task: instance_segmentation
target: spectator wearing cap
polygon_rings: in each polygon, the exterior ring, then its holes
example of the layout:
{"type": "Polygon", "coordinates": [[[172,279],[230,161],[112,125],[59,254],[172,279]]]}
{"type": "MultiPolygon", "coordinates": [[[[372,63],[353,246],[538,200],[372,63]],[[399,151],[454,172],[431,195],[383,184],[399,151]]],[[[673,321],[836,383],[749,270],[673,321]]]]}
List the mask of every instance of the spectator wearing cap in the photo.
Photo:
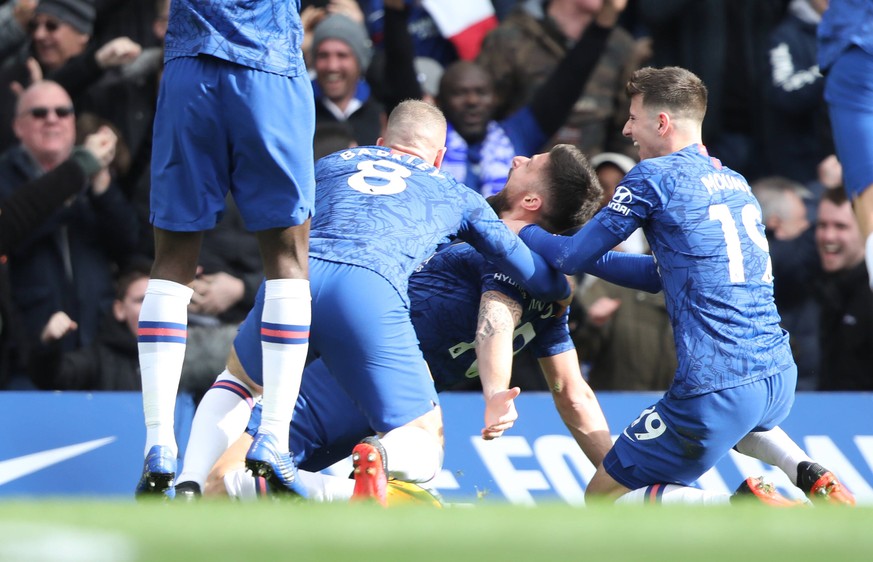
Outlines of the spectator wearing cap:
{"type": "Polygon", "coordinates": [[[49,0],[38,3],[33,17],[28,24],[34,55],[44,71],[50,72],[58,69],[74,56],[84,52],[92,33],[95,16],[95,8],[92,2],[85,0],[49,0]]]}
{"type": "Polygon", "coordinates": [[[330,14],[314,26],[311,51],[311,62],[315,75],[314,84],[316,111],[316,123],[335,121],[346,122],[351,126],[357,145],[373,145],[381,135],[387,119],[384,108],[371,94],[370,87],[364,77],[372,56],[370,41],[363,25],[341,14],[330,14]]]}
{"type": "Polygon", "coordinates": [[[130,62],[140,54],[140,46],[126,37],[115,38],[103,45],[94,45],[91,41],[96,14],[93,0],[40,0],[27,24],[28,41],[0,67],[0,151],[15,144],[16,140],[11,125],[14,115],[17,93],[34,82],[45,79],[57,82],[68,92],[78,109],[90,90],[108,70],[130,62]]]}

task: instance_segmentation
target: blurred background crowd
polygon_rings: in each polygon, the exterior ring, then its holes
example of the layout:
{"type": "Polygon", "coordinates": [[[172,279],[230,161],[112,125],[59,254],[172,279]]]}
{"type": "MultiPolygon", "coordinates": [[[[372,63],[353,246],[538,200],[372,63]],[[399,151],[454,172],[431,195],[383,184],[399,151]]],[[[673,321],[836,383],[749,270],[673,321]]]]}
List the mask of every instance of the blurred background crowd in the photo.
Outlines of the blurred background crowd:
{"type": "MultiPolygon", "coordinates": [[[[315,158],[350,146],[375,144],[393,107],[405,98],[422,98],[441,107],[449,123],[444,171],[487,196],[501,189],[514,154],[531,155],[559,143],[575,144],[591,159],[609,200],[619,181],[636,163],[636,148],[620,133],[629,111],[625,85],[630,74],[642,66],[682,66],[701,76],[710,92],[703,138],[710,152],[749,180],[762,208],[775,279],[775,298],[799,366],[798,390],[873,390],[873,307],[861,233],[842,187],[842,172],[834,150],[816,57],[816,29],[829,0],[612,0],[620,14],[608,30],[593,22],[604,0],[303,0],[304,48],[316,98],[315,158]]],[[[0,389],[138,390],[140,386],[135,331],[153,252],[148,203],[152,128],[170,0],[7,0],[0,2],[0,389]]],[[[665,390],[677,364],[664,297],[627,289],[588,276],[577,280],[570,325],[590,385],[596,390],[665,390]]],[[[206,233],[189,316],[189,337],[182,386],[198,399],[222,369],[234,332],[253,302],[262,273],[255,235],[246,232],[232,203],[217,229],[206,233]]],[[[512,382],[528,390],[546,390],[535,360],[522,352],[517,357],[512,382]]],[[[618,249],[633,252],[649,251],[641,232],[618,249]]]]}

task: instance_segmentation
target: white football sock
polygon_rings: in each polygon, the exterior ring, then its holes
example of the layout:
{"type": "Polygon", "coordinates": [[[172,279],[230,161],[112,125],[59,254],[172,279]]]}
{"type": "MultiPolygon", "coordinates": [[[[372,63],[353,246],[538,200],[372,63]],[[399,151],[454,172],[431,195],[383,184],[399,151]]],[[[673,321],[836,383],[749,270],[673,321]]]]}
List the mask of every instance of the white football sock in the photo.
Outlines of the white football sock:
{"type": "Polygon", "coordinates": [[[797,468],[800,462],[806,461],[812,462],[811,458],[778,426],[768,431],[758,432],[751,432],[738,442],[735,448],[738,452],[758,459],[766,463],[779,468],[786,474],[792,483],[797,483],[797,468]]]}
{"type": "Polygon", "coordinates": [[[409,482],[427,482],[434,478],[441,469],[444,453],[439,441],[434,435],[422,428],[413,426],[403,426],[388,432],[379,439],[386,452],[389,473],[389,477],[409,482]]]}
{"type": "MultiPolygon", "coordinates": [[[[300,484],[307,490],[308,500],[320,502],[345,502],[349,501],[353,493],[355,483],[353,479],[299,470],[298,475],[300,484]]],[[[237,469],[224,475],[223,479],[228,496],[234,499],[245,501],[260,499],[264,490],[258,491],[258,481],[246,469],[237,469]]]]}
{"type": "Polygon", "coordinates": [[[308,492],[308,499],[320,502],[348,502],[351,498],[353,494],[355,483],[353,479],[320,473],[298,470],[299,481],[308,492]]]}
{"type": "Polygon", "coordinates": [[[277,279],[266,281],[261,337],[263,354],[263,409],[260,429],[276,436],[280,454],[288,452],[288,429],[298,395],[308,348],[311,313],[311,299],[308,279],[277,279]]]}
{"type": "Polygon", "coordinates": [[[167,280],[149,279],[139,318],[138,348],[142,385],[143,407],[147,431],[145,450],[146,455],[153,445],[169,446],[175,454],[177,450],[174,431],[174,419],[175,405],[186,348],[187,334],[187,308],[193,293],[192,288],[167,280]]]}
{"type": "Polygon", "coordinates": [[[250,417],[255,398],[251,390],[237,378],[225,370],[206,393],[200,402],[196,410],[184,459],[182,474],[176,479],[177,482],[192,481],[197,483],[203,491],[206,479],[213,466],[227,448],[241,436],[245,430],[250,417]]]}
{"type": "Polygon", "coordinates": [[[672,504],[695,505],[726,505],[730,503],[731,495],[671,484],[657,484],[650,486],[630,491],[617,499],[615,504],[657,504],[668,505],[672,504]]]}

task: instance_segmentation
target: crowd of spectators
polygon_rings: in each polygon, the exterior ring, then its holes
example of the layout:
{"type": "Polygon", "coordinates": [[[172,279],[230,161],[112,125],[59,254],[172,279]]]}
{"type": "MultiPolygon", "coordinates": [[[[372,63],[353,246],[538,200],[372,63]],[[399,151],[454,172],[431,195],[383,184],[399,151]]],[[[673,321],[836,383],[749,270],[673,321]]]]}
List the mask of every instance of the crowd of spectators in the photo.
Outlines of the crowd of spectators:
{"type": "MultiPolygon", "coordinates": [[[[777,306],[794,344],[801,390],[873,390],[873,312],[860,233],[843,193],[816,57],[816,28],[829,0],[459,0],[491,4],[493,16],[477,27],[488,31],[474,49],[445,34],[441,19],[420,0],[303,0],[304,48],[316,98],[315,158],[345,147],[376,144],[392,108],[405,98],[420,98],[441,106],[450,124],[444,170],[488,196],[504,183],[514,154],[529,156],[559,143],[575,144],[593,161],[607,193],[637,160],[636,148],[620,133],[628,114],[627,77],[640,66],[683,66],[703,78],[710,96],[703,138],[711,153],[749,179],[761,204],[773,265],[777,306]]],[[[170,0],[3,0],[0,9],[0,389],[58,389],[113,390],[138,388],[134,327],[144,279],[154,252],[148,209],[151,136],[170,0]]],[[[676,358],[662,298],[619,288],[594,279],[578,279],[572,318],[576,342],[594,390],[663,390],[669,385],[676,358]]],[[[262,274],[256,238],[245,230],[232,204],[218,228],[206,234],[189,314],[191,330],[182,385],[198,396],[222,368],[237,325],[251,305],[262,274]]],[[[522,371],[537,367],[519,358],[514,382],[543,379],[522,371]]],[[[641,234],[636,240],[626,251],[648,250],[641,234]]]]}

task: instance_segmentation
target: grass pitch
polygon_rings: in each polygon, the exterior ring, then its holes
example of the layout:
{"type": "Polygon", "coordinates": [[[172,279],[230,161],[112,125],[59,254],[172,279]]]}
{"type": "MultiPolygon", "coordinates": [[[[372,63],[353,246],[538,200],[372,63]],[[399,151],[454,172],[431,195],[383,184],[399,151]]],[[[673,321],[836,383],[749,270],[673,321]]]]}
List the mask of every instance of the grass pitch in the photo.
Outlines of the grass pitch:
{"type": "Polygon", "coordinates": [[[779,509],[756,504],[701,508],[661,506],[642,507],[595,505],[582,508],[558,504],[527,508],[499,503],[439,509],[413,505],[384,509],[374,505],[347,504],[241,503],[206,501],[194,504],[152,502],[64,500],[20,500],[0,502],[0,561],[84,561],[92,562],[173,561],[376,561],[502,562],[517,561],[722,561],[868,561],[873,559],[873,509],[820,506],[813,508],[779,509]]]}

